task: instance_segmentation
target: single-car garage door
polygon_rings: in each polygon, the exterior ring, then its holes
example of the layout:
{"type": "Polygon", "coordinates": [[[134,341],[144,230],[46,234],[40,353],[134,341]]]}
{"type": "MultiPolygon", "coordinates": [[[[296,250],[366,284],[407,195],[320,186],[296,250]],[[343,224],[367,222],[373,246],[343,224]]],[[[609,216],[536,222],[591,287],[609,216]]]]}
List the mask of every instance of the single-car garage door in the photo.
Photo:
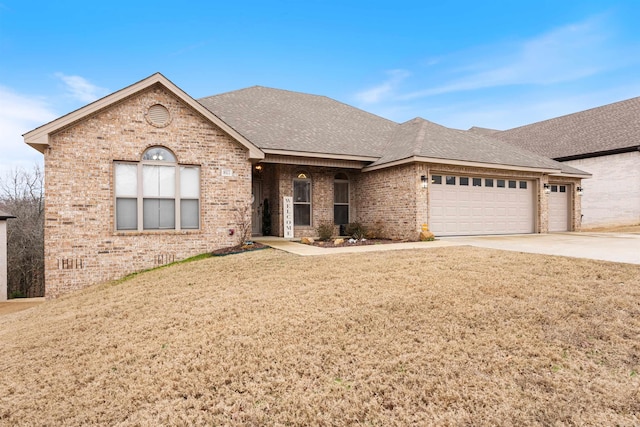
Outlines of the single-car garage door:
{"type": "Polygon", "coordinates": [[[560,185],[552,184],[550,187],[549,200],[548,198],[549,208],[549,231],[554,232],[565,231],[569,231],[569,196],[570,192],[567,190],[571,187],[568,185],[560,185]]]}
{"type": "Polygon", "coordinates": [[[511,180],[499,178],[482,178],[467,176],[432,175],[430,190],[430,230],[436,235],[442,236],[449,235],[509,234],[524,233],[533,233],[535,228],[534,182],[526,180],[511,180]]]}

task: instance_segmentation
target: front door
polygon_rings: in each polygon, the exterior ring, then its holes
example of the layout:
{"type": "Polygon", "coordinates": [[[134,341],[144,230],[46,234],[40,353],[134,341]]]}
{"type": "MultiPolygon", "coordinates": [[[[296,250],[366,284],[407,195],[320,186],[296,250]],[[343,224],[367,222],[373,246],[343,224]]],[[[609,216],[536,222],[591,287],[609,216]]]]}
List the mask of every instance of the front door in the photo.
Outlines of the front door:
{"type": "Polygon", "coordinates": [[[252,184],[252,235],[262,235],[262,210],[263,206],[262,193],[262,181],[254,180],[252,184]]]}

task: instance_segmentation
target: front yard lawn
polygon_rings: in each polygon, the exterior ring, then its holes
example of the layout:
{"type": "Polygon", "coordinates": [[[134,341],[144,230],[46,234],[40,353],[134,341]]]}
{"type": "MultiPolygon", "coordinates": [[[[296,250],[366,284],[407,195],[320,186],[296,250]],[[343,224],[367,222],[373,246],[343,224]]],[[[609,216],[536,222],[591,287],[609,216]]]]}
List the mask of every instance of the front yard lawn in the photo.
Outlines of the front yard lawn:
{"type": "Polygon", "coordinates": [[[125,281],[97,286],[33,308],[1,317],[0,340],[0,425],[337,425],[397,426],[422,425],[640,425],[640,266],[463,247],[417,250],[302,257],[270,249],[224,257],[214,257],[151,271],[125,281]]]}

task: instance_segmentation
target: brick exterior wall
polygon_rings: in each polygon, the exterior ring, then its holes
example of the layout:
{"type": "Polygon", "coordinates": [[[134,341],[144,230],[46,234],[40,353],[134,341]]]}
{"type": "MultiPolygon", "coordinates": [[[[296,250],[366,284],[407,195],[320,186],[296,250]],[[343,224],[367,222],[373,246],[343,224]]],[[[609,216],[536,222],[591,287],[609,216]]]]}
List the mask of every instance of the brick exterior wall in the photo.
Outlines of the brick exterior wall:
{"type": "Polygon", "coordinates": [[[584,192],[582,198],[582,227],[586,229],[593,227],[640,224],[640,151],[568,161],[564,163],[591,173],[592,177],[581,182],[584,192]]]}
{"type": "Polygon", "coordinates": [[[251,186],[251,165],[248,159],[248,150],[159,85],[155,85],[50,136],[50,146],[45,153],[45,278],[46,296],[50,298],[97,283],[121,277],[127,274],[238,243],[237,236],[229,236],[228,229],[238,229],[237,207],[250,204],[251,186]],[[200,165],[201,207],[201,230],[179,231],[115,232],[114,161],[139,161],[147,147],[163,145],[175,154],[180,164],[200,165]],[[146,121],[145,114],[150,106],[160,103],[169,109],[172,119],[167,127],[154,127],[146,121]],[[221,174],[222,168],[233,170],[233,176],[226,177],[221,174]]]}
{"type": "Polygon", "coordinates": [[[333,180],[336,173],[345,171],[350,179],[350,221],[359,221],[370,229],[381,230],[383,235],[390,238],[416,240],[424,224],[429,224],[429,202],[430,187],[424,190],[421,186],[421,176],[434,174],[530,180],[535,183],[535,231],[539,233],[548,233],[548,196],[544,192],[544,183],[569,185],[570,189],[570,226],[572,231],[580,230],[580,198],[575,191],[581,181],[575,178],[553,177],[540,173],[479,168],[437,164],[413,163],[367,172],[320,167],[266,164],[263,175],[265,194],[269,194],[272,211],[272,235],[283,236],[283,220],[282,197],[293,195],[293,180],[299,172],[306,172],[312,181],[312,225],[308,227],[295,227],[294,234],[296,238],[317,236],[316,226],[323,220],[333,221],[333,180]]]}
{"type": "Polygon", "coordinates": [[[414,240],[418,238],[421,223],[426,222],[426,203],[426,193],[420,186],[420,177],[425,166],[414,163],[367,172],[360,175],[358,181],[358,192],[356,196],[358,211],[357,220],[368,227],[381,227],[388,237],[414,240]]]}

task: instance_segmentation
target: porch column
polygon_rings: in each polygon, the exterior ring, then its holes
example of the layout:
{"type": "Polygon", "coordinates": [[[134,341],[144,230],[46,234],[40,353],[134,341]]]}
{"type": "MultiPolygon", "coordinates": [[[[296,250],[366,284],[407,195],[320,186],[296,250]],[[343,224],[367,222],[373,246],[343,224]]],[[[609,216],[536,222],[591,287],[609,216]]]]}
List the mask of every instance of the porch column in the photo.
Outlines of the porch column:
{"type": "Polygon", "coordinates": [[[10,218],[15,218],[15,217],[4,212],[0,211],[0,301],[6,301],[8,296],[7,291],[7,233],[6,220],[10,218]]]}

